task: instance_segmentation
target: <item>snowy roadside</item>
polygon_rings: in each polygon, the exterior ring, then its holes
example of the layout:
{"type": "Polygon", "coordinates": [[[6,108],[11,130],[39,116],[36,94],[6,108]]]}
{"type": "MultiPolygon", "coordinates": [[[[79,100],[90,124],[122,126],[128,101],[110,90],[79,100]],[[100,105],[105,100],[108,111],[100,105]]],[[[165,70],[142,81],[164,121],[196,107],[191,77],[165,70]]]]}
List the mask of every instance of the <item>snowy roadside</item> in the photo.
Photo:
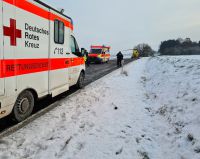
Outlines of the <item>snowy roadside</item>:
{"type": "Polygon", "coordinates": [[[143,77],[144,85],[146,89],[146,99],[143,100],[150,106],[147,109],[152,116],[152,117],[156,118],[161,121],[164,125],[168,125],[168,128],[162,133],[163,137],[159,139],[164,141],[164,144],[160,145],[165,152],[165,154],[173,153],[172,157],[167,157],[165,158],[196,159],[200,159],[200,92],[200,56],[175,56],[173,57],[162,57],[154,58],[149,61],[146,66],[145,76],[143,77]]]}
{"type": "Polygon", "coordinates": [[[24,158],[33,159],[44,159],[42,158],[55,159],[59,158],[68,159],[111,159],[115,158],[124,159],[199,159],[200,157],[200,122],[200,109],[199,105],[200,85],[200,60],[191,59],[176,57],[161,57],[157,58],[144,58],[133,62],[125,67],[126,74],[122,74],[120,69],[91,84],[85,88],[79,93],[67,100],[63,100],[59,106],[50,112],[36,120],[17,132],[1,140],[0,141],[0,158],[5,159],[20,159],[24,158]]]}

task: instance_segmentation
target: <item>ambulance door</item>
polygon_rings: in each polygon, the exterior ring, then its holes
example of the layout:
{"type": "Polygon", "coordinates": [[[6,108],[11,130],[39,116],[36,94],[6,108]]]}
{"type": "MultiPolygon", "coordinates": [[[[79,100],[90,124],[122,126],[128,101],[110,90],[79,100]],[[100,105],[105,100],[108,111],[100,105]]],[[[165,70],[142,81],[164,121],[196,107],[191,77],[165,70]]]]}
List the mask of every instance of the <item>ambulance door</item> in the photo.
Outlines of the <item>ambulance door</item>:
{"type": "Polygon", "coordinates": [[[51,93],[53,97],[69,89],[69,75],[70,59],[69,48],[67,47],[69,42],[69,28],[65,25],[66,23],[64,17],[60,18],[61,15],[51,10],[51,15],[50,20],[51,18],[50,25],[50,57],[49,55],[50,62],[49,81],[49,85],[50,93],[51,93]]]}
{"type": "Polygon", "coordinates": [[[75,85],[77,82],[80,72],[80,64],[79,62],[80,58],[82,55],[79,49],[78,45],[74,36],[72,34],[70,37],[70,45],[71,57],[70,64],[71,66],[69,70],[70,74],[70,85],[75,85]]]}
{"type": "MultiPolygon", "coordinates": [[[[18,23],[15,16],[16,8],[15,6],[10,4],[5,1],[3,1],[3,24],[0,25],[4,28],[1,34],[2,36],[3,34],[3,50],[4,66],[2,72],[3,70],[5,95],[8,96],[15,96],[16,94],[16,78],[15,73],[16,75],[15,56],[15,50],[17,46],[18,42],[18,41],[21,37],[21,31],[18,27],[18,23]]],[[[13,0],[13,4],[15,4],[15,0],[13,0]]],[[[0,45],[2,46],[2,41],[0,45]]],[[[3,83],[2,80],[1,83],[3,83]]]]}
{"type": "MultiPolygon", "coordinates": [[[[0,27],[0,96],[4,95],[4,81],[3,74],[1,73],[3,73],[2,69],[3,55],[3,27],[0,27]]],[[[2,22],[3,18],[2,20],[3,16],[2,13],[2,9],[0,11],[0,26],[2,26],[2,22]]],[[[2,8],[2,1],[0,3],[0,8],[2,8]]]]}

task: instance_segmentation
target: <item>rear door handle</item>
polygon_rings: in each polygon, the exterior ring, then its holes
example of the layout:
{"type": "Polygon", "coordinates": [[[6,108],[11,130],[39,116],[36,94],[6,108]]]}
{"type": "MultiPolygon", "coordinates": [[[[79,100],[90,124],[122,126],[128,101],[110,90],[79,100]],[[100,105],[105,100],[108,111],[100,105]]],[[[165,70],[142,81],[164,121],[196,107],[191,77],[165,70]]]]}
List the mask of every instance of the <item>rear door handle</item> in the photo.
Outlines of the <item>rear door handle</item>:
{"type": "Polygon", "coordinates": [[[67,52],[65,53],[68,55],[71,53],[67,52]]]}

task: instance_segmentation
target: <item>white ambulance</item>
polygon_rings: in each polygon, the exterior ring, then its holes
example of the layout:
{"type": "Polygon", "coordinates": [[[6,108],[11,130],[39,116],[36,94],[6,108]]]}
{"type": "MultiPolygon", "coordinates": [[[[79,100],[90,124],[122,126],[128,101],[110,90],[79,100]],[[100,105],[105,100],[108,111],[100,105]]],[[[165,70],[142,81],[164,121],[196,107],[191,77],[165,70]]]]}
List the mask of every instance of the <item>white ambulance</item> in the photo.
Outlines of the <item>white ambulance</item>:
{"type": "Polygon", "coordinates": [[[73,23],[71,18],[58,11],[44,3],[38,0],[0,0],[0,78],[0,118],[10,115],[18,122],[22,121],[28,117],[32,112],[35,101],[45,96],[50,95],[54,97],[68,90],[70,86],[75,85],[78,87],[82,87],[85,73],[85,63],[73,34],[73,23]]]}

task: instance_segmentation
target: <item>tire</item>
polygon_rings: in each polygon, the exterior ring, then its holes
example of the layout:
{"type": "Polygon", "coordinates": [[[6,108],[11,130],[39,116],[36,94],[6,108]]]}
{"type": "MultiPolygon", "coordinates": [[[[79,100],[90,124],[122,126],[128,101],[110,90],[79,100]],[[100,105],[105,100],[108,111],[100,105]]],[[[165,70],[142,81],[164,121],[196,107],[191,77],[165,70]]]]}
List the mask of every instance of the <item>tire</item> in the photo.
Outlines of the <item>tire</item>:
{"type": "Polygon", "coordinates": [[[84,82],[85,76],[83,72],[81,72],[78,79],[76,86],[79,90],[80,89],[84,87],[84,82]]]}
{"type": "Polygon", "coordinates": [[[12,119],[17,122],[20,122],[24,120],[30,116],[33,110],[34,106],[34,98],[33,94],[29,91],[25,91],[21,93],[18,97],[15,103],[12,114],[12,119]]]}

